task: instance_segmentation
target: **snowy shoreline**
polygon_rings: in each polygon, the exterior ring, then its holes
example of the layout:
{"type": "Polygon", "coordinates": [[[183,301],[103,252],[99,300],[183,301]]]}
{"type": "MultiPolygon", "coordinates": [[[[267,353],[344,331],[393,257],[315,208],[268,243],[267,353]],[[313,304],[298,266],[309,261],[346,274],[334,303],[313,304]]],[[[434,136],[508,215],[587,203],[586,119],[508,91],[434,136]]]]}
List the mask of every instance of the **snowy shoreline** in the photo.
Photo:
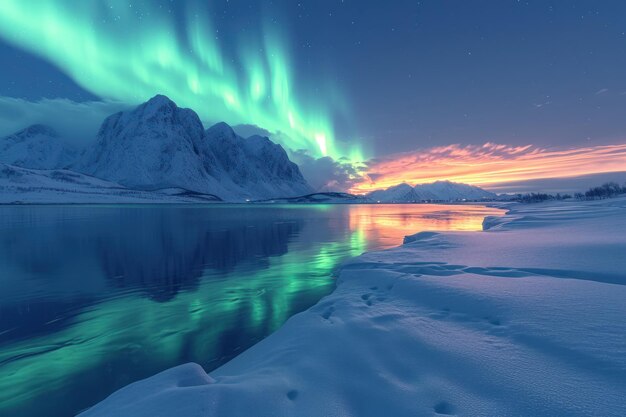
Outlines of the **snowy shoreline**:
{"type": "Polygon", "coordinates": [[[608,200],[559,202],[513,206],[504,217],[485,219],[485,232],[421,232],[407,238],[404,245],[384,251],[365,253],[342,267],[335,291],[313,307],[289,319],[283,328],[208,375],[196,364],[182,365],[121,389],[87,411],[80,417],[129,416],[406,416],[458,415],[475,416],[626,416],[626,210],[626,198],[608,200]]]}

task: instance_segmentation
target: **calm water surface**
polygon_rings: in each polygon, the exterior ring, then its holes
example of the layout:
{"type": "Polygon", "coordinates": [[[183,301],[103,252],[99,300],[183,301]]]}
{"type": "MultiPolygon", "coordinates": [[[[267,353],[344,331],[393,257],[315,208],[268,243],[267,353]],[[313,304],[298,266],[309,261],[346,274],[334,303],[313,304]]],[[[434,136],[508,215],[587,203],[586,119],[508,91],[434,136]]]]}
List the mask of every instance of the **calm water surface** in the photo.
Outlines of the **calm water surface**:
{"type": "Polygon", "coordinates": [[[277,329],[291,316],[310,307],[333,290],[332,270],[342,261],[366,251],[400,245],[405,235],[425,230],[480,230],[484,216],[502,214],[501,210],[469,205],[316,205],[112,206],[0,206],[0,415],[20,417],[64,417],[74,415],[124,385],[185,362],[194,361],[211,371],[277,329]]]}

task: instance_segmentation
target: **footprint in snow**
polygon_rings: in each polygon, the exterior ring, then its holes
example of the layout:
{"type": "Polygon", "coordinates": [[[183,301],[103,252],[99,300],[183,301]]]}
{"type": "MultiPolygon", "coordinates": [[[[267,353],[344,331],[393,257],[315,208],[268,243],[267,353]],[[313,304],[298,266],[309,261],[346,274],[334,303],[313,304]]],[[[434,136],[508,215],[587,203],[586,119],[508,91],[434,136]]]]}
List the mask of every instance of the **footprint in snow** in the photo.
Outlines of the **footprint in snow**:
{"type": "Polygon", "coordinates": [[[321,317],[326,320],[329,320],[335,310],[333,306],[329,306],[321,315],[321,317]]]}
{"type": "Polygon", "coordinates": [[[454,413],[454,409],[452,405],[449,402],[445,401],[440,401],[434,406],[434,410],[436,414],[443,415],[453,415],[454,413]]]}
{"type": "Polygon", "coordinates": [[[289,400],[294,401],[298,396],[299,392],[296,390],[291,390],[287,392],[286,395],[289,400]]]}

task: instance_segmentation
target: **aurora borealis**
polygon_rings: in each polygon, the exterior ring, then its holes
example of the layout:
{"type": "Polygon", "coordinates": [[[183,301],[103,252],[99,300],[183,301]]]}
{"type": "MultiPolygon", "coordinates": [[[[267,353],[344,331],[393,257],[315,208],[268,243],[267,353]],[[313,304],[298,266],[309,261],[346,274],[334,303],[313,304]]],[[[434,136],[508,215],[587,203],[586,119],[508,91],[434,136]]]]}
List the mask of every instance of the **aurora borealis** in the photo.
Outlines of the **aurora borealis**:
{"type": "Polygon", "coordinates": [[[259,22],[259,27],[238,41],[234,50],[223,49],[207,2],[188,2],[175,14],[168,2],[109,0],[103,2],[60,0],[32,3],[19,0],[8,0],[0,2],[0,34],[4,40],[46,58],[72,77],[82,87],[102,98],[135,104],[145,101],[157,92],[167,95],[181,106],[193,108],[204,120],[225,121],[231,124],[253,124],[287,136],[289,148],[308,150],[312,156],[349,156],[355,159],[361,159],[360,151],[354,146],[343,146],[335,140],[331,106],[341,102],[338,92],[318,92],[324,100],[305,97],[297,92],[287,46],[280,29],[267,22],[259,22]]]}
{"type": "MultiPolygon", "coordinates": [[[[65,125],[81,144],[92,139],[107,109],[133,106],[157,94],[165,94],[179,105],[196,111],[206,126],[222,120],[234,126],[252,127],[245,132],[266,134],[286,148],[317,189],[361,193],[403,182],[415,183],[442,180],[467,182],[505,192],[508,184],[606,173],[626,173],[626,166],[620,152],[626,130],[626,71],[624,3],[616,0],[529,1],[487,0],[478,5],[458,0],[449,2],[398,0],[390,4],[349,0],[310,1],[268,0],[191,0],[183,2],[168,0],[0,1],[0,136],[8,135],[30,123],[62,123],[61,108],[68,116],[65,125]],[[484,149],[528,149],[520,154],[499,152],[485,158],[484,149]]],[[[622,183],[625,174],[613,178],[622,183]]]]}

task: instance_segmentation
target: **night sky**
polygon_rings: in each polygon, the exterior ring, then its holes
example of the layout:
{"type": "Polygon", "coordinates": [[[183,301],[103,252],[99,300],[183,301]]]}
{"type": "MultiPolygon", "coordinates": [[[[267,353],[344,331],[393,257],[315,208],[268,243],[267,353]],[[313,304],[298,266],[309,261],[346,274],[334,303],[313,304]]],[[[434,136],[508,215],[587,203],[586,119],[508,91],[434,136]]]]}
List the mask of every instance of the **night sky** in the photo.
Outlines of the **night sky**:
{"type": "Polygon", "coordinates": [[[7,134],[32,122],[49,122],[73,142],[91,141],[101,119],[113,111],[142,102],[159,92],[168,95],[182,106],[194,108],[206,124],[224,120],[247,132],[260,128],[298,155],[313,177],[316,169],[331,169],[335,179],[320,174],[327,186],[364,191],[403,181],[414,183],[438,179],[461,180],[494,187],[503,183],[626,170],[626,3],[622,1],[359,1],[355,0],[311,1],[100,1],[87,6],[63,8],[77,2],[51,1],[48,8],[14,0],[0,3],[0,118],[0,134],[7,134]],[[503,170],[498,161],[534,166],[519,176],[503,170]],[[77,126],[59,119],[60,108],[72,114],[86,114],[77,126]],[[480,175],[462,164],[481,165],[480,175]],[[192,33],[198,34],[201,43],[194,43],[192,33]],[[261,88],[253,82],[260,74],[261,88]],[[162,48],[180,51],[170,55],[162,48]]]}

